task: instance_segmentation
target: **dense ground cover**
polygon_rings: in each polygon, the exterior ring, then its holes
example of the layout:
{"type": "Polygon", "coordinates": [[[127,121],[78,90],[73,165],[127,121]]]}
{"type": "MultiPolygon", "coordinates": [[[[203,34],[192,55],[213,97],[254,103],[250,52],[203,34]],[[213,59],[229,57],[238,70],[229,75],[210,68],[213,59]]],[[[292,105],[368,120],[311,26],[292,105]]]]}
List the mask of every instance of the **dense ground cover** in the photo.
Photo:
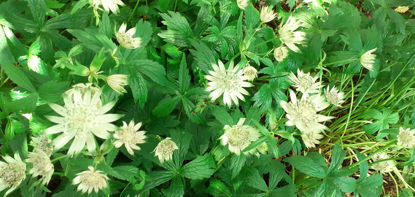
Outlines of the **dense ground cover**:
{"type": "Polygon", "coordinates": [[[304,1],[290,0],[145,0],[9,0],[0,3],[0,167],[0,196],[19,196],[258,196],[413,196],[415,189],[415,25],[413,0],[308,0],[304,1]]]}

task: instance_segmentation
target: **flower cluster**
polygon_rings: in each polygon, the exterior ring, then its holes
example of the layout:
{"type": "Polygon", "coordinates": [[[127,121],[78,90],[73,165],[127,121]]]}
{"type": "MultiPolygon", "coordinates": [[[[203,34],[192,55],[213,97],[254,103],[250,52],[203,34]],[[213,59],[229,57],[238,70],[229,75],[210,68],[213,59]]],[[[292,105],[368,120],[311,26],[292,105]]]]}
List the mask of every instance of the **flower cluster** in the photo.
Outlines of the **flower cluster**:
{"type": "Polygon", "coordinates": [[[120,44],[122,46],[125,48],[130,49],[135,49],[140,47],[141,43],[141,38],[139,37],[134,37],[136,30],[135,28],[132,28],[127,31],[126,30],[126,24],[122,24],[116,34],[116,38],[117,40],[120,44]]]}
{"type": "MultiPolygon", "coordinates": [[[[223,145],[228,145],[229,150],[233,153],[240,155],[241,151],[245,149],[247,147],[253,142],[257,140],[260,136],[259,132],[254,128],[248,125],[244,125],[245,119],[246,118],[241,118],[236,125],[231,126],[227,125],[226,124],[224,128],[225,132],[220,138],[223,145]]],[[[261,152],[264,152],[264,147],[260,148],[261,152]]]]}
{"type": "Polygon", "coordinates": [[[94,152],[96,148],[95,136],[106,140],[109,136],[109,131],[114,131],[117,127],[110,122],[112,122],[117,120],[122,116],[117,114],[106,114],[115,104],[115,102],[111,102],[104,105],[101,100],[101,90],[92,86],[92,84],[78,84],[64,94],[64,101],[65,105],[63,107],[56,104],[52,104],[48,105],[61,116],[49,116],[48,119],[57,124],[47,129],[46,128],[46,133],[51,135],[52,134],[63,133],[53,140],[53,142],[56,149],[59,149],[65,146],[69,141],[73,139],[71,146],[69,147],[68,154],[72,155],[80,153],[84,148],[86,146],[89,152],[94,152]]]}
{"type": "Polygon", "coordinates": [[[415,146],[415,129],[408,129],[410,128],[405,129],[401,127],[400,130],[400,131],[397,137],[398,139],[398,145],[403,147],[406,148],[414,148],[415,146]]]}
{"type": "Polygon", "coordinates": [[[134,124],[134,123],[133,119],[127,126],[127,122],[123,122],[123,125],[121,129],[116,131],[113,137],[117,140],[113,143],[116,148],[122,147],[120,146],[124,145],[126,149],[129,154],[134,155],[134,151],[132,150],[140,150],[140,147],[137,146],[137,144],[142,144],[144,143],[146,138],[145,133],[145,131],[138,131],[142,125],[142,123],[134,124]]]}
{"type": "Polygon", "coordinates": [[[88,170],[78,173],[77,175],[73,180],[73,184],[78,185],[78,186],[77,190],[82,191],[82,193],[88,192],[89,195],[93,189],[96,193],[97,192],[103,188],[107,188],[107,182],[108,178],[106,175],[101,172],[103,171],[95,170],[92,166],[88,166],[88,170]]]}
{"type": "Polygon", "coordinates": [[[171,140],[172,139],[168,137],[163,140],[159,142],[154,151],[156,156],[157,156],[160,161],[161,162],[163,163],[164,161],[171,160],[173,155],[173,152],[178,149],[178,147],[175,142],[171,140]]]}
{"type": "Polygon", "coordinates": [[[0,191],[2,191],[7,188],[9,188],[5,194],[5,196],[6,196],[17,188],[24,179],[25,179],[26,175],[25,173],[26,169],[26,164],[21,160],[20,156],[16,153],[13,158],[7,155],[3,157],[3,158],[5,162],[0,161],[0,191]]]}
{"type": "MultiPolygon", "coordinates": [[[[224,104],[230,106],[234,103],[238,106],[238,99],[244,101],[244,95],[250,94],[244,89],[247,87],[252,87],[253,85],[246,80],[252,79],[252,76],[248,77],[244,75],[244,71],[239,69],[239,66],[234,67],[231,65],[226,69],[224,65],[221,61],[218,61],[218,65],[214,64],[212,66],[214,71],[209,71],[209,75],[204,76],[208,80],[209,80],[207,89],[210,93],[211,100],[215,100],[223,95],[223,100],[224,104]]],[[[249,72],[252,73],[252,71],[249,72]]]]}
{"type": "Polygon", "coordinates": [[[291,50],[295,52],[299,52],[301,50],[296,46],[299,45],[303,45],[306,38],[306,36],[305,32],[300,31],[296,30],[302,26],[303,26],[301,21],[296,19],[292,17],[289,17],[285,24],[281,26],[279,30],[278,31],[280,38],[281,42],[291,50]]]}
{"type": "Polygon", "coordinates": [[[323,136],[321,133],[328,128],[322,123],[333,118],[332,117],[319,114],[319,112],[325,109],[329,106],[329,102],[334,105],[338,106],[345,101],[343,99],[344,94],[340,92],[334,87],[329,91],[325,91],[325,97],[320,94],[320,90],[322,87],[322,83],[317,81],[319,77],[313,77],[308,73],[304,73],[298,69],[297,75],[291,73],[289,78],[297,91],[302,93],[301,99],[298,99],[295,91],[289,90],[290,98],[290,102],[281,101],[281,106],[287,114],[288,121],[284,124],[288,126],[294,126],[301,131],[301,135],[305,145],[309,148],[315,146],[323,136]]]}

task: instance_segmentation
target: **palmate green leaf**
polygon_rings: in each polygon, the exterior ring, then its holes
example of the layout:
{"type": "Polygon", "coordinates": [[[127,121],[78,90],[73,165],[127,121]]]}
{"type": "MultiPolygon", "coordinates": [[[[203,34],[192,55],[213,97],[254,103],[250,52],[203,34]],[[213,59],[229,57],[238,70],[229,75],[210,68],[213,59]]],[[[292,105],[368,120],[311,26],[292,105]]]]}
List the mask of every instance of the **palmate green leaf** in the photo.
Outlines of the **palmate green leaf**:
{"type": "Polygon", "coordinates": [[[193,41],[192,43],[191,41],[192,46],[196,49],[191,49],[190,51],[194,58],[197,63],[197,67],[202,70],[206,73],[208,73],[208,71],[212,69],[211,65],[213,64],[217,64],[217,57],[216,59],[217,54],[213,51],[205,44],[202,42],[193,41]]]}
{"type": "Polygon", "coordinates": [[[39,30],[39,26],[32,20],[20,14],[22,9],[22,7],[26,7],[26,2],[20,1],[19,2],[15,1],[7,1],[7,2],[0,4],[0,18],[2,18],[6,26],[10,28],[11,29],[29,33],[37,33],[39,30]]]}
{"type": "Polygon", "coordinates": [[[219,107],[214,107],[212,110],[212,112],[216,119],[217,120],[223,125],[233,125],[233,119],[231,115],[223,108],[219,107]]]}
{"type": "Polygon", "coordinates": [[[143,47],[145,47],[151,40],[151,39],[153,32],[153,28],[149,22],[143,20],[139,20],[135,27],[136,28],[136,32],[135,36],[140,37],[141,39],[141,44],[140,48],[143,47]]]}
{"type": "Polygon", "coordinates": [[[128,66],[131,66],[130,71],[139,72],[143,75],[148,77],[150,79],[156,83],[166,87],[169,87],[174,89],[176,87],[172,87],[171,83],[167,80],[166,76],[166,72],[163,66],[161,65],[157,62],[149,60],[137,60],[129,62],[128,66]]]}
{"type": "Polygon", "coordinates": [[[206,155],[196,157],[196,159],[188,163],[184,166],[183,166],[181,170],[182,172],[181,174],[185,177],[191,179],[204,179],[208,178],[214,173],[215,169],[214,169],[216,165],[215,164],[213,157],[209,154],[204,154],[206,155]]]}
{"type": "Polygon", "coordinates": [[[105,171],[109,175],[117,178],[123,180],[129,180],[130,178],[131,177],[138,176],[139,170],[137,167],[129,165],[125,165],[121,166],[117,166],[110,168],[105,171]]]}
{"type": "Polygon", "coordinates": [[[114,29],[111,23],[110,19],[108,15],[109,14],[105,12],[102,16],[102,20],[100,24],[99,25],[99,31],[103,33],[108,37],[111,38],[114,33],[114,29]]]}
{"type": "Polygon", "coordinates": [[[327,172],[327,170],[314,160],[312,158],[303,156],[292,156],[294,157],[289,157],[285,159],[284,160],[292,165],[301,172],[302,172],[310,176],[319,178],[323,178],[326,176],[327,172]]]}
{"type": "Polygon", "coordinates": [[[375,174],[368,177],[366,177],[362,180],[359,180],[356,185],[356,189],[354,193],[359,194],[363,197],[369,197],[376,196],[380,196],[381,192],[382,192],[383,178],[381,174],[375,174]]]}
{"type": "Polygon", "coordinates": [[[163,190],[163,192],[165,196],[178,197],[182,197],[184,195],[185,191],[183,180],[179,177],[177,177],[172,180],[172,181],[169,188],[165,190],[163,190]]]}
{"type": "Polygon", "coordinates": [[[139,102],[140,106],[142,109],[147,101],[148,91],[147,83],[145,79],[143,77],[141,73],[135,71],[137,70],[133,67],[129,67],[131,71],[129,72],[128,83],[131,89],[133,96],[134,102],[140,101],[139,102]]]}
{"type": "Polygon", "coordinates": [[[260,21],[259,12],[251,3],[245,8],[245,18],[244,22],[248,29],[252,29],[257,26],[257,25],[260,21]]]}
{"type": "Polygon", "coordinates": [[[146,191],[153,188],[158,186],[172,179],[173,177],[173,176],[172,172],[168,171],[153,171],[148,174],[148,178],[146,183],[143,188],[142,191],[146,191]]]}
{"type": "Polygon", "coordinates": [[[27,76],[19,68],[13,65],[15,61],[15,60],[10,50],[9,51],[7,40],[3,27],[0,27],[0,58],[1,60],[0,64],[2,68],[9,78],[15,83],[19,86],[31,92],[36,92],[36,90],[27,76]]]}
{"type": "Polygon", "coordinates": [[[209,186],[207,190],[208,193],[214,196],[220,196],[231,197],[232,195],[232,193],[230,189],[221,181],[217,179],[210,179],[209,184],[209,186]]]}
{"type": "MultiPolygon", "coordinates": [[[[377,120],[370,124],[364,125],[363,128],[364,131],[369,134],[372,134],[378,131],[383,131],[381,130],[389,129],[390,124],[395,124],[398,122],[399,118],[399,114],[397,113],[393,113],[388,109],[383,110],[382,113],[380,111],[373,109],[369,109],[363,116],[363,118],[368,119],[373,119],[377,120]]],[[[381,133],[378,133],[378,138],[384,137],[385,134],[379,135],[381,133]]]]}
{"type": "Polygon", "coordinates": [[[108,49],[111,51],[116,48],[116,45],[104,34],[98,31],[98,29],[94,28],[87,28],[83,30],[71,29],[66,30],[73,35],[82,42],[83,45],[88,48],[96,52],[98,52],[103,48],[108,49]]]}
{"type": "MultiPolygon", "coordinates": [[[[36,92],[36,90],[27,76],[22,72],[20,68],[16,67],[13,65],[6,62],[2,62],[4,63],[0,63],[1,66],[4,71],[11,80],[19,86],[23,88],[28,91],[32,92],[36,92]]],[[[4,52],[5,51],[0,51],[0,53],[4,52]]]]}
{"type": "Polygon", "coordinates": [[[247,183],[249,186],[257,189],[263,191],[267,191],[268,189],[268,187],[266,183],[260,173],[254,168],[249,171],[249,173],[247,183]]]}
{"type": "Polygon", "coordinates": [[[83,10],[74,14],[65,13],[51,19],[47,21],[44,28],[48,29],[49,30],[55,29],[72,28],[74,29],[86,27],[89,23],[89,21],[91,17],[91,12],[87,10],[83,10]]]}
{"type": "Polygon", "coordinates": [[[232,179],[236,177],[240,172],[245,165],[245,164],[247,157],[246,155],[242,154],[238,155],[234,154],[233,153],[230,161],[231,165],[232,179]]]}
{"type": "Polygon", "coordinates": [[[187,56],[183,55],[182,58],[180,65],[179,74],[179,87],[181,92],[183,92],[187,90],[189,88],[190,84],[190,77],[189,72],[187,68],[186,57],[187,56]]]}
{"type": "Polygon", "coordinates": [[[328,171],[329,169],[329,172],[333,170],[339,170],[337,169],[341,166],[344,159],[346,155],[346,151],[342,150],[338,144],[336,144],[333,149],[331,158],[331,162],[328,171]]]}
{"type": "Polygon", "coordinates": [[[158,117],[163,117],[169,115],[174,109],[179,102],[180,101],[180,97],[172,97],[174,98],[169,98],[161,101],[152,111],[153,115],[157,116],[158,117]]]}
{"type": "Polygon", "coordinates": [[[34,93],[31,93],[30,95],[21,99],[10,102],[6,107],[7,111],[13,112],[26,113],[30,113],[34,111],[36,107],[36,104],[38,100],[38,94],[34,93]]]}
{"type": "Polygon", "coordinates": [[[28,0],[28,6],[30,9],[33,17],[37,24],[41,26],[44,24],[45,20],[46,11],[46,7],[45,0],[28,0]]]}
{"type": "Polygon", "coordinates": [[[158,34],[161,37],[166,39],[166,41],[170,42],[180,47],[185,47],[190,46],[190,39],[193,38],[193,32],[187,20],[179,13],[169,11],[167,15],[164,13],[160,14],[163,19],[162,23],[167,26],[167,30],[164,31],[158,34]]]}

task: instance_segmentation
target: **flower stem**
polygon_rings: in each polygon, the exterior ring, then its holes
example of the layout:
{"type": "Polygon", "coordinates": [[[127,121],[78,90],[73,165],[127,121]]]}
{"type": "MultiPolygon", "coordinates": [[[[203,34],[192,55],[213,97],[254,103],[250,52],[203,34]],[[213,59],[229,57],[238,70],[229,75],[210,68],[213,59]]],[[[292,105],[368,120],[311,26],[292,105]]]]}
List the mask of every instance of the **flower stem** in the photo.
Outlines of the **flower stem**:
{"type": "Polygon", "coordinates": [[[50,161],[53,163],[59,160],[67,157],[69,155],[63,155],[61,156],[56,158],[50,161]]]}
{"type": "Polygon", "coordinates": [[[137,0],[137,1],[134,8],[133,9],[133,10],[129,16],[127,20],[127,24],[128,23],[134,14],[138,6],[140,0],[137,0]]]}

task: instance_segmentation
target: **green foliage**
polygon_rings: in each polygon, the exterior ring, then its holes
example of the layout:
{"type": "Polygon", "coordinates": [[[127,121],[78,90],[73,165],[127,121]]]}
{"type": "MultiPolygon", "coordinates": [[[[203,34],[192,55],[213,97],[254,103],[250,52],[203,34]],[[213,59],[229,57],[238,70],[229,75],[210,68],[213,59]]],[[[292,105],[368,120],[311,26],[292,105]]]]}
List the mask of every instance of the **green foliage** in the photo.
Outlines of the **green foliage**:
{"type": "MultiPolygon", "coordinates": [[[[25,176],[8,196],[122,196],[227,196],[363,196],[413,196],[415,156],[413,129],[415,129],[415,13],[413,0],[318,0],[308,1],[286,0],[252,1],[220,0],[187,0],[123,1],[117,5],[115,0],[73,1],[41,0],[9,0],[0,2],[0,152],[1,156],[0,169],[9,161],[3,156],[18,154],[26,166],[25,176]],[[29,155],[45,151],[34,142],[44,134],[49,138],[54,149],[49,158],[54,171],[49,183],[44,183],[41,175],[35,177],[36,165],[30,162],[29,155]],[[90,167],[108,178],[103,186],[84,194],[73,181],[90,167]],[[325,104],[334,101],[327,91],[334,87],[343,94],[339,105],[325,104]],[[262,22],[264,15],[260,9],[269,5],[277,17],[267,23],[262,22]],[[305,92],[298,86],[311,86],[321,82],[316,91],[305,92]],[[301,71],[314,80],[303,78],[297,81],[292,76],[301,71]],[[164,149],[157,145],[169,138],[174,144],[164,149]],[[81,152],[70,156],[67,152],[77,146],[81,148],[81,152]],[[279,54],[277,49],[286,47],[288,54],[279,54]],[[87,84],[93,87],[87,91],[78,84],[87,84]],[[225,69],[213,70],[223,61],[225,69]],[[125,129],[131,120],[136,128],[125,129]],[[368,50],[373,50],[372,55],[363,57],[368,50]],[[225,105],[227,99],[232,100],[231,105],[225,105]],[[293,52],[293,45],[300,49],[293,52]]],[[[5,173],[0,173],[0,196],[5,196],[11,185],[4,185],[5,173]]]]}

